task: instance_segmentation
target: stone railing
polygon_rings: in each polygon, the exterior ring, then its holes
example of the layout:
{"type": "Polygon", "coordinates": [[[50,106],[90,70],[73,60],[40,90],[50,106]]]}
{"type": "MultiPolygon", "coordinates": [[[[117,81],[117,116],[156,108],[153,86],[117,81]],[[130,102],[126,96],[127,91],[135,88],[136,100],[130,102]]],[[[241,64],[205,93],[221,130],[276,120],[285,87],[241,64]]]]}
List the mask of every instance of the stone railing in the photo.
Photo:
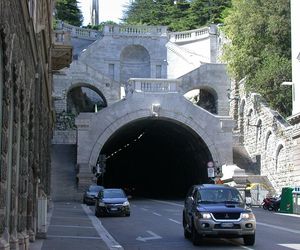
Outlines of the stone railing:
{"type": "Polygon", "coordinates": [[[104,35],[113,35],[132,36],[166,36],[167,34],[167,27],[165,26],[145,26],[125,25],[106,25],[104,28],[104,35]]]}
{"type": "Polygon", "coordinates": [[[131,94],[135,92],[142,92],[163,93],[173,93],[177,92],[177,88],[179,81],[180,80],[170,79],[156,79],[136,78],[130,78],[126,86],[126,94],[131,94]]]}
{"type": "Polygon", "coordinates": [[[62,30],[54,30],[52,34],[52,40],[55,44],[60,45],[71,45],[71,41],[70,32],[62,30]]]}
{"type": "Polygon", "coordinates": [[[210,28],[208,27],[203,28],[194,30],[179,32],[170,33],[169,36],[170,41],[175,43],[178,42],[185,42],[192,41],[205,38],[209,36],[209,32],[210,28]]]}
{"type": "Polygon", "coordinates": [[[61,30],[68,31],[72,37],[80,38],[90,40],[96,40],[100,37],[102,36],[102,32],[95,30],[83,28],[71,25],[60,21],[57,24],[56,30],[61,30]]]}

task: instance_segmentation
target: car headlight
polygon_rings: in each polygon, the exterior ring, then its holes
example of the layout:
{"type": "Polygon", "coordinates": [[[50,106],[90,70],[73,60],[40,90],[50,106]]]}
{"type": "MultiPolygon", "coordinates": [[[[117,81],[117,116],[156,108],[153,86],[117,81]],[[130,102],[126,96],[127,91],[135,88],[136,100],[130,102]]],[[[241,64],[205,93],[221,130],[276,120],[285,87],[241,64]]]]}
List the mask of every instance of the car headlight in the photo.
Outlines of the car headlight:
{"type": "Polygon", "coordinates": [[[204,219],[211,219],[211,214],[206,212],[201,212],[197,211],[196,213],[196,217],[204,219]]]}
{"type": "Polygon", "coordinates": [[[123,204],[123,206],[129,206],[129,202],[127,201],[126,200],[123,204]]]}
{"type": "Polygon", "coordinates": [[[255,219],[255,217],[253,213],[241,213],[241,218],[243,219],[247,219],[247,220],[251,219],[255,219]]]}

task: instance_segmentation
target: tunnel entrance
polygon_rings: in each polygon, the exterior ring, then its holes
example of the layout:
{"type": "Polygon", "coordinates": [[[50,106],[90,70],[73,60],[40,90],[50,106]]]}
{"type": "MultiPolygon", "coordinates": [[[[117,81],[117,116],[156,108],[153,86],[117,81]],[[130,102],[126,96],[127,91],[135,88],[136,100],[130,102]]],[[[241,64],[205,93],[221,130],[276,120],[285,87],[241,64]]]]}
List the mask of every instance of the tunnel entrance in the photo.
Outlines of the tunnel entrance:
{"type": "Polygon", "coordinates": [[[192,184],[208,183],[207,170],[207,162],[213,160],[208,148],[202,139],[191,129],[185,125],[172,120],[152,118],[147,118],[134,121],[124,126],[114,133],[106,142],[101,151],[101,155],[106,155],[106,172],[98,178],[98,183],[107,187],[118,187],[134,189],[134,195],[146,197],[159,198],[181,198],[185,196],[188,189],[192,184]]]}

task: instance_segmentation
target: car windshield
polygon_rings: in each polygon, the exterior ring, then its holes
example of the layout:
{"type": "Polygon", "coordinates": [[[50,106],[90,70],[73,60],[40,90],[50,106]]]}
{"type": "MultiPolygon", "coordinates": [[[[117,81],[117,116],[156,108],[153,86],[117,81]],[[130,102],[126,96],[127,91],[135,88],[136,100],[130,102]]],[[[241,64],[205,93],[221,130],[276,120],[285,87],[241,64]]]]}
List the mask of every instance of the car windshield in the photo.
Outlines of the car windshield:
{"type": "Polygon", "coordinates": [[[103,193],[103,198],[124,198],[126,197],[123,191],[121,190],[116,189],[114,190],[104,190],[103,193]]]}
{"type": "Polygon", "coordinates": [[[198,199],[198,202],[205,203],[225,203],[223,202],[230,203],[241,203],[244,201],[243,200],[238,190],[234,189],[224,188],[216,188],[214,189],[201,189],[200,192],[198,199]]]}
{"type": "Polygon", "coordinates": [[[94,185],[89,187],[89,192],[98,192],[104,188],[102,186],[98,186],[94,185]]]}

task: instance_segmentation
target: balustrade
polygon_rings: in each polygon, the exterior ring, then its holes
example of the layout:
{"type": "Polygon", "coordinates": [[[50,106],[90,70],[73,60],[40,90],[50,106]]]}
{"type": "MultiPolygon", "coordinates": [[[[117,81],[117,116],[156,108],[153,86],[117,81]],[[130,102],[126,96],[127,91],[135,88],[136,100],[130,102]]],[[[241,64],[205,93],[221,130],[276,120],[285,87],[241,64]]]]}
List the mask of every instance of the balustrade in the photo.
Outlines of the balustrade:
{"type": "Polygon", "coordinates": [[[131,26],[125,25],[106,25],[104,29],[104,34],[107,35],[117,35],[136,36],[161,36],[165,35],[166,36],[167,31],[167,27],[163,26],[141,26],[129,25],[131,26]]]}
{"type": "Polygon", "coordinates": [[[182,42],[196,40],[201,38],[208,37],[209,33],[209,27],[207,27],[203,28],[189,31],[179,32],[175,32],[170,34],[169,37],[171,42],[182,42]]]}
{"type": "Polygon", "coordinates": [[[147,79],[135,78],[131,78],[128,82],[126,86],[126,93],[141,92],[164,93],[178,92],[177,91],[178,80],[170,79],[172,80],[162,79],[147,79]]]}

